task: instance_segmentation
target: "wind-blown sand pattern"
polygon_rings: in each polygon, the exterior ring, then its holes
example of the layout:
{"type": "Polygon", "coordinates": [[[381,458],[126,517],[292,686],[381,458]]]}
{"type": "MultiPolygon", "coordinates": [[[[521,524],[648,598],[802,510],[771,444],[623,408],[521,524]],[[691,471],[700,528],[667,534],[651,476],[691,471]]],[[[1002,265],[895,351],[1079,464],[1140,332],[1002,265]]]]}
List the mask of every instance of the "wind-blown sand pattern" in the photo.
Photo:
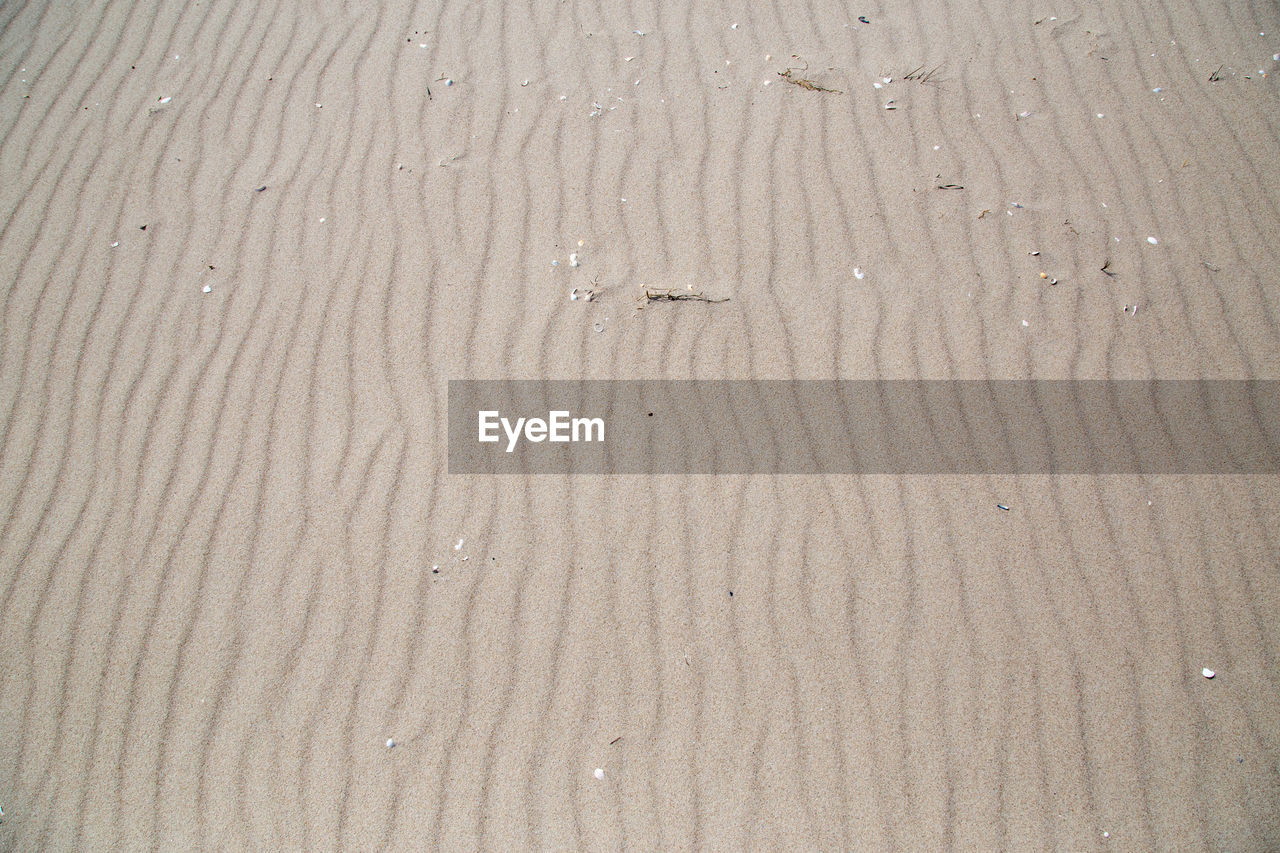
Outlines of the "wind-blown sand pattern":
{"type": "Polygon", "coordinates": [[[376,4],[33,2],[0,4],[0,848],[17,850],[336,849],[1276,849],[1280,843],[1280,487],[1274,477],[468,477],[446,473],[445,392],[448,378],[1280,378],[1280,9],[1275,2],[973,2],[704,4],[579,2],[376,4]],[[645,286],[729,296],[728,303],[635,305],[645,286]],[[787,71],[838,93],[804,90],[778,75],[787,71]]]}

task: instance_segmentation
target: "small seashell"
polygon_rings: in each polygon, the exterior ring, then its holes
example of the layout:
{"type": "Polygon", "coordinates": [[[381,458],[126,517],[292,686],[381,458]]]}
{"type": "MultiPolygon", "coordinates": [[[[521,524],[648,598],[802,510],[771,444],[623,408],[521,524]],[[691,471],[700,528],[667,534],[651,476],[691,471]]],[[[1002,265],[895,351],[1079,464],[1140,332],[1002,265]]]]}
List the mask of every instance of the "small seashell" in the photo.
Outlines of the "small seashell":
{"type": "Polygon", "coordinates": [[[1212,679],[1216,676],[1216,672],[1214,670],[1207,668],[1202,668],[1202,676],[1207,679],[1212,679]]]}
{"type": "Polygon", "coordinates": [[[855,267],[853,271],[856,279],[861,280],[865,277],[865,273],[859,268],[855,267]]]}
{"type": "Polygon", "coordinates": [[[603,768],[596,768],[594,771],[594,778],[598,780],[603,780],[605,775],[603,768]]]}
{"type": "Polygon", "coordinates": [[[569,256],[569,262],[572,267],[579,267],[578,253],[571,253],[569,256]]]}
{"type": "Polygon", "coordinates": [[[168,104],[172,100],[171,96],[166,96],[159,99],[159,104],[168,104]]]}
{"type": "Polygon", "coordinates": [[[207,294],[212,292],[212,288],[210,285],[206,284],[202,289],[202,292],[207,294]]]}
{"type": "Polygon", "coordinates": [[[1148,236],[1147,241],[1150,244],[1155,245],[1159,244],[1157,238],[1148,236]]]}
{"type": "Polygon", "coordinates": [[[459,551],[463,546],[465,540],[462,538],[460,538],[454,547],[454,551],[459,551]]]}
{"type": "Polygon", "coordinates": [[[388,749],[394,748],[396,746],[396,742],[392,739],[387,739],[385,744],[388,749]]]}

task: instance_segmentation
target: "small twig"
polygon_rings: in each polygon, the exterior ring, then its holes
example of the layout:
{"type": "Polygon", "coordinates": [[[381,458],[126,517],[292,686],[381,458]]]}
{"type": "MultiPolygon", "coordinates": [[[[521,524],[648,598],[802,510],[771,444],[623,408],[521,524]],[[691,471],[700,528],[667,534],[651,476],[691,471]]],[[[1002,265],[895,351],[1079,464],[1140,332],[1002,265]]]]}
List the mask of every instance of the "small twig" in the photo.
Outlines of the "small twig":
{"type": "Polygon", "coordinates": [[[1110,277],[1116,277],[1117,273],[1110,269],[1111,262],[1108,258],[1100,269],[1100,271],[1110,277]]]}
{"type": "Polygon", "coordinates": [[[1221,72],[1224,66],[1220,65],[1214,72],[1212,72],[1208,79],[1211,83],[1217,82],[1221,80],[1220,72],[1221,72]]]}
{"type": "Polygon", "coordinates": [[[904,75],[902,79],[906,81],[919,81],[922,85],[929,83],[933,76],[942,66],[936,66],[928,71],[924,71],[925,66],[921,65],[904,75]]]}
{"type": "Polygon", "coordinates": [[[937,189],[948,190],[964,190],[964,185],[948,184],[940,184],[936,186],[937,189]]]}

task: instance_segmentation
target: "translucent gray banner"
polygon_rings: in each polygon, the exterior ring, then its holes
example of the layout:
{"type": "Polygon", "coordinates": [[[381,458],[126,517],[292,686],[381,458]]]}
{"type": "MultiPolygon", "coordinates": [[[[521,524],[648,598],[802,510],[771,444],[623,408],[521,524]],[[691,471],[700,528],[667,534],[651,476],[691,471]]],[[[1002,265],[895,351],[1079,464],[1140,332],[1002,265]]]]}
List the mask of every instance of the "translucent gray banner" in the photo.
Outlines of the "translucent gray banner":
{"type": "Polygon", "coordinates": [[[450,380],[448,391],[448,450],[450,474],[1182,474],[1269,473],[1280,471],[1280,380],[1088,380],[1036,381],[934,380],[728,380],[450,380]]]}

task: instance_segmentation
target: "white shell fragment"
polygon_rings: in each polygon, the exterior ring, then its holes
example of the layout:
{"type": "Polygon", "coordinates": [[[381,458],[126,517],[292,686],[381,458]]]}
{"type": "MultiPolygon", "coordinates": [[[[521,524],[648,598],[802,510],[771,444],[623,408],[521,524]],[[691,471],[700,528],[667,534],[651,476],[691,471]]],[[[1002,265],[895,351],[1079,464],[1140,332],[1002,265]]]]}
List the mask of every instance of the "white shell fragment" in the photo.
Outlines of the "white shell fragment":
{"type": "Polygon", "coordinates": [[[572,267],[579,267],[578,254],[576,253],[571,253],[569,256],[569,262],[572,267]]]}
{"type": "Polygon", "coordinates": [[[460,551],[463,545],[465,540],[462,538],[460,538],[454,547],[454,551],[460,551]]]}
{"type": "Polygon", "coordinates": [[[865,277],[865,273],[859,268],[855,267],[853,271],[856,279],[861,280],[865,277]]]}
{"type": "Polygon", "coordinates": [[[396,747],[396,742],[392,739],[386,739],[386,747],[389,749],[396,747]]]}
{"type": "Polygon", "coordinates": [[[1155,245],[1159,244],[1157,238],[1148,236],[1147,241],[1150,244],[1155,245]]]}
{"type": "Polygon", "coordinates": [[[1216,672],[1214,670],[1207,668],[1203,668],[1201,672],[1202,676],[1207,679],[1212,679],[1216,676],[1216,672]]]}
{"type": "Polygon", "coordinates": [[[595,768],[593,776],[598,780],[603,780],[605,775],[603,768],[595,768]]]}
{"type": "Polygon", "coordinates": [[[202,291],[203,293],[207,294],[212,292],[212,287],[207,284],[203,286],[202,291]]]}

